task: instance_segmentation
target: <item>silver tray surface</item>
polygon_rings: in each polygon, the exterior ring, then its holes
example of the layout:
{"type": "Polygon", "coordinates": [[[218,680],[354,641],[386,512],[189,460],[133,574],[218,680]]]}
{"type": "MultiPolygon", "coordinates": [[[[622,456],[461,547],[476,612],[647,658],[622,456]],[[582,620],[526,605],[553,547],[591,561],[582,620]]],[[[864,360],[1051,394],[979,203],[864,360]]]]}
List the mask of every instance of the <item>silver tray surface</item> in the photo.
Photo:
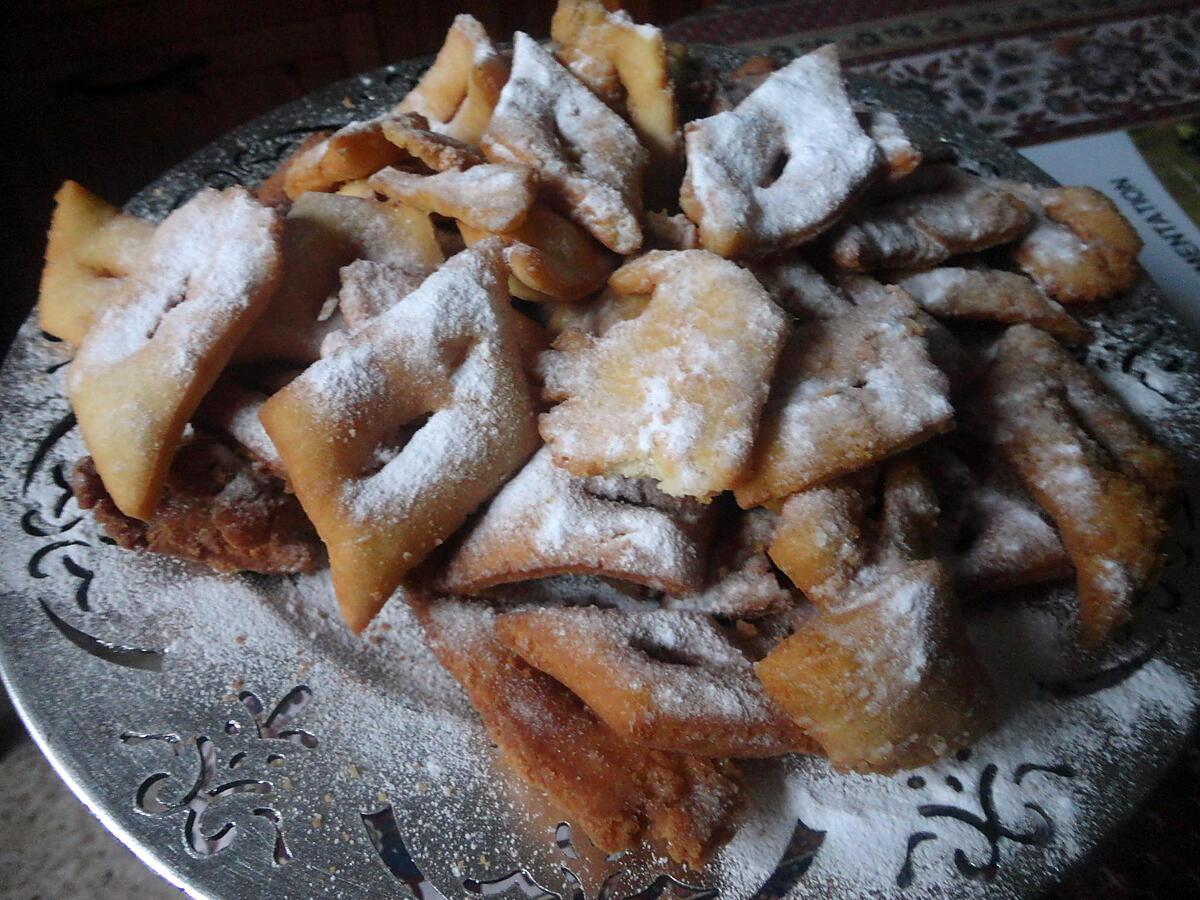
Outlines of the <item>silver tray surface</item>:
{"type": "MultiPolygon", "coordinates": [[[[1129,297],[1088,319],[1098,335],[1086,358],[1184,465],[1188,483],[1162,583],[1141,602],[1135,624],[1103,654],[1069,652],[1072,595],[1065,587],[984,605],[973,614],[972,632],[999,686],[1005,723],[968,753],[895,777],[838,775],[817,759],[791,758],[744,766],[752,802],[742,829],[703,872],[689,872],[642,851],[606,859],[506,774],[459,689],[433,662],[401,602],[392,601],[361,641],[347,634],[338,620],[327,574],[299,577],[221,576],[182,562],[121,551],[105,541],[71,498],[64,477],[83,450],[63,395],[62,370],[69,353],[25,322],[0,376],[0,671],[28,727],[59,773],[112,831],[160,874],[199,897],[409,896],[427,900],[499,894],[536,897],[772,897],[1028,897],[1055,883],[1133,811],[1181,748],[1195,719],[1200,653],[1196,513],[1200,491],[1200,363],[1185,331],[1144,278],[1129,297]]],[[[429,61],[414,59],[336,84],[247,124],[172,169],[130,201],[129,210],[158,219],[203,186],[258,183],[305,135],[383,111],[408,90],[429,61]]],[[[888,105],[911,127],[944,137],[968,168],[1045,183],[1050,179],[1012,151],[912,95],[852,79],[858,100],[888,105]]],[[[733,51],[697,46],[693,56],[722,69],[741,60],[733,51]]]]}

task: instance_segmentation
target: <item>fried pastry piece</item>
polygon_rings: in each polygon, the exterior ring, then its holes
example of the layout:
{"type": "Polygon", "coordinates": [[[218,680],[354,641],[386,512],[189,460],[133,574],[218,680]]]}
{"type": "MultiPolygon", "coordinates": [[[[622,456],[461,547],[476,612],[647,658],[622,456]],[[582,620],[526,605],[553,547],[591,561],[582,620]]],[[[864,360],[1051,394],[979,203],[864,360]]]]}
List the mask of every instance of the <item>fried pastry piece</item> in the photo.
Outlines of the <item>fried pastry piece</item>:
{"type": "Polygon", "coordinates": [[[988,593],[1069,577],[1073,572],[1072,562],[1053,524],[1021,486],[1010,469],[995,454],[994,449],[972,443],[961,449],[962,455],[934,441],[917,451],[924,471],[930,473],[947,521],[942,524],[951,545],[946,553],[948,567],[961,592],[988,593]],[[964,456],[975,465],[964,462],[964,456]]]}
{"type": "Polygon", "coordinates": [[[282,281],[249,337],[240,345],[234,358],[241,363],[276,360],[307,364],[319,358],[321,343],[337,323],[320,319],[328,299],[339,292],[339,270],[358,258],[382,265],[416,286],[443,261],[442,254],[428,216],[415,208],[358,197],[310,192],[295,200],[284,223],[282,281]]]}
{"type": "Polygon", "coordinates": [[[536,169],[540,178],[544,197],[614,252],[629,254],[641,247],[642,235],[638,219],[641,211],[641,182],[648,156],[631,127],[600,100],[528,35],[517,31],[512,72],[481,143],[485,153],[492,161],[524,164],[536,169]]]}
{"type": "Polygon", "coordinates": [[[434,62],[411,92],[397,105],[396,112],[416,112],[425,117],[433,130],[469,144],[479,144],[500,99],[502,89],[508,76],[508,64],[492,44],[483,25],[470,15],[460,13],[455,19],[434,62]]]}
{"type": "Polygon", "coordinates": [[[127,296],[91,328],[70,365],[67,380],[68,394],[85,441],[112,500],[125,515],[145,520],[154,512],[173,455],[188,420],[269,301],[280,277],[279,217],[240,187],[220,191],[205,189],[167,217],[154,231],[144,256],[128,277],[127,296]]]}
{"type": "Polygon", "coordinates": [[[637,318],[615,324],[598,340],[570,332],[558,338],[544,368],[548,395],[563,402],[541,417],[540,432],[553,451],[555,463],[578,475],[618,474],[636,478],[655,477],[668,495],[708,498],[735,485],[745,472],[771,374],[785,337],[785,317],[749,272],[706,251],[652,251],[624,265],[610,278],[610,286],[620,294],[652,294],[644,312],[637,318]]]}
{"type": "Polygon", "coordinates": [[[699,227],[702,246],[724,257],[766,254],[803,243],[830,226],[878,172],[883,162],[879,149],[859,125],[845,91],[836,49],[831,44],[800,58],[770,76],[734,110],[689,123],[685,130],[687,170],[680,196],[681,207],[699,227]]]}
{"type": "Polygon", "coordinates": [[[482,152],[473,145],[430,129],[428,119],[416,112],[404,112],[387,116],[381,123],[381,130],[386,139],[434,172],[441,172],[454,169],[463,170],[485,162],[482,152]]]}
{"type": "Polygon", "coordinates": [[[806,487],[867,466],[953,428],[953,411],[948,399],[948,377],[932,362],[915,303],[901,292],[892,291],[880,300],[829,320],[817,320],[794,331],[782,355],[755,442],[749,477],[734,487],[738,502],[744,509],[794,493],[806,487]]]}
{"type": "Polygon", "coordinates": [[[1053,518],[1076,569],[1082,640],[1087,645],[1099,645],[1129,618],[1133,595],[1146,587],[1161,561],[1161,544],[1169,529],[1162,513],[1165,501],[1177,491],[1179,475],[1169,454],[1153,444],[1088,369],[1073,360],[1051,336],[1023,324],[1009,329],[997,346],[995,359],[982,387],[975,419],[979,426],[1036,501],[1053,518]]]}
{"type": "Polygon", "coordinates": [[[325,144],[325,150],[319,165],[320,174],[330,185],[338,185],[367,177],[385,167],[400,165],[408,159],[408,154],[388,139],[383,130],[384,115],[351,122],[333,133],[325,144]]]}
{"type": "Polygon", "coordinates": [[[653,26],[635,24],[623,10],[610,12],[601,0],[559,0],[551,22],[551,38],[558,43],[557,56],[578,78],[611,106],[626,113],[637,135],[656,161],[665,161],[677,158],[680,150],[679,123],[665,42],[661,31],[653,26]]]}
{"type": "Polygon", "coordinates": [[[1087,343],[1089,332],[1058,303],[1051,299],[1031,280],[1019,274],[997,270],[955,267],[942,267],[926,271],[899,275],[895,282],[910,294],[924,310],[940,318],[1013,324],[1026,323],[1039,328],[1069,343],[1087,343]]]}
{"type": "Polygon", "coordinates": [[[730,762],[648,749],[623,741],[563,685],[524,662],[495,638],[495,614],[485,605],[441,598],[417,606],[431,646],[443,666],[461,684],[507,764],[523,780],[547,794],[603,852],[614,853],[634,847],[645,837],[677,861],[699,869],[714,846],[725,838],[731,819],[741,805],[742,793],[735,769],[730,762]]]}
{"type": "Polygon", "coordinates": [[[878,470],[873,469],[845,476],[796,492],[783,503],[776,528],[768,548],[770,558],[811,602],[827,608],[837,606],[872,557],[874,536],[868,514],[879,477],[878,470]]]}
{"type": "Polygon", "coordinates": [[[55,195],[55,207],[49,232],[38,302],[39,326],[45,331],[71,344],[79,345],[96,320],[121,297],[126,287],[125,278],[137,265],[145,251],[154,230],[153,223],[122,212],[75,182],[67,180],[55,195]]]}
{"type": "Polygon", "coordinates": [[[335,590],[348,627],[360,632],[386,601],[404,576],[450,534],[508,478],[535,449],[537,439],[532,403],[521,365],[500,242],[491,240],[458,254],[426,279],[419,289],[351,336],[335,353],[318,361],[268,401],[261,413],[262,422],[282,457],[291,485],[328,548],[335,590]]]}
{"type": "Polygon", "coordinates": [[[863,205],[835,230],[830,239],[830,253],[836,266],[853,271],[875,271],[881,269],[918,269],[932,267],[955,255],[972,253],[1012,241],[1019,236],[1031,220],[1029,205],[1011,189],[986,181],[947,163],[922,167],[900,183],[901,196],[876,205],[863,205]]]}
{"type": "MultiPolygon", "coordinates": [[[[568,219],[539,204],[532,207],[519,227],[510,232],[499,236],[507,245],[506,260],[511,270],[509,288],[514,297],[535,302],[551,300],[575,301],[587,296],[602,287],[617,264],[617,259],[591,238],[589,234],[568,219]]],[[[460,220],[459,230],[468,246],[489,237],[487,232],[472,228],[460,220]]]]}
{"type": "Polygon", "coordinates": [[[249,571],[272,575],[315,571],[324,560],[320,542],[294,496],[284,492],[283,483],[214,440],[199,437],[180,446],[165,482],[162,502],[146,522],[123,515],[109,496],[90,456],[77,463],[70,482],[81,509],[91,509],[98,523],[117,544],[126,549],[142,549],[198,562],[221,572],[249,571]]]}
{"type": "Polygon", "coordinates": [[[887,181],[894,183],[908,176],[920,166],[925,158],[923,150],[913,138],[907,133],[894,113],[885,109],[871,109],[866,114],[866,130],[882,151],[887,167],[887,181]]]}
{"type": "Polygon", "coordinates": [[[550,449],[544,446],[497,495],[454,553],[440,577],[439,588],[450,592],[474,594],[493,585],[566,574],[595,575],[622,580],[672,593],[695,590],[703,581],[706,546],[712,523],[711,509],[692,500],[668,497],[648,482],[613,477],[579,478],[552,464],[550,449]]]}
{"type": "Polygon", "coordinates": [[[340,270],[341,286],[338,296],[338,309],[347,328],[328,337],[321,345],[321,356],[329,355],[332,347],[340,345],[346,337],[405,298],[419,287],[426,277],[423,273],[400,269],[361,258],[340,270]]]}
{"type": "Polygon", "coordinates": [[[834,318],[853,309],[855,305],[844,291],[821,275],[810,263],[800,257],[774,257],[756,261],[748,266],[779,306],[799,321],[834,318]]]}
{"type": "Polygon", "coordinates": [[[911,564],[889,573],[842,605],[801,622],[794,633],[755,665],[766,692],[820,745],[836,768],[885,772],[922,765],[974,741],[993,723],[992,696],[984,672],[967,640],[948,577],[938,562],[928,560],[911,564]]]}
{"type": "Polygon", "coordinates": [[[580,697],[597,716],[628,741],[658,749],[716,757],[766,757],[794,751],[811,752],[812,744],[764,694],[749,661],[705,615],[669,610],[627,611],[586,607],[523,610],[502,615],[496,621],[497,636],[528,663],[554,678],[580,697]]]}
{"type": "Polygon", "coordinates": [[[665,608],[684,610],[743,620],[758,619],[793,609],[797,599],[795,593],[781,583],[766,552],[774,534],[778,516],[767,509],[760,508],[742,512],[733,507],[721,510],[716,538],[710,555],[708,577],[702,589],[690,594],[663,597],[662,603],[665,608]]]}
{"type": "Polygon", "coordinates": [[[1065,304],[1090,302],[1104,299],[1128,290],[1136,281],[1139,271],[1137,256],[1143,246],[1140,237],[1107,196],[1090,187],[1070,187],[1050,188],[1023,185],[1023,192],[1037,213],[1034,226],[1009,252],[1014,262],[1037,282],[1048,295],[1065,304]]]}
{"type": "Polygon", "coordinates": [[[321,162],[325,155],[331,133],[327,131],[320,131],[307,136],[277,167],[260,185],[255,193],[260,202],[285,212],[291,203],[304,193],[311,191],[327,192],[336,189],[337,183],[329,180],[321,171],[321,162]]]}
{"type": "Polygon", "coordinates": [[[475,165],[466,171],[451,170],[431,175],[416,175],[388,167],[371,176],[368,183],[372,188],[390,199],[463,222],[470,228],[496,233],[512,231],[521,225],[534,201],[537,188],[537,176],[533,170],[525,166],[502,164],[475,165]]]}

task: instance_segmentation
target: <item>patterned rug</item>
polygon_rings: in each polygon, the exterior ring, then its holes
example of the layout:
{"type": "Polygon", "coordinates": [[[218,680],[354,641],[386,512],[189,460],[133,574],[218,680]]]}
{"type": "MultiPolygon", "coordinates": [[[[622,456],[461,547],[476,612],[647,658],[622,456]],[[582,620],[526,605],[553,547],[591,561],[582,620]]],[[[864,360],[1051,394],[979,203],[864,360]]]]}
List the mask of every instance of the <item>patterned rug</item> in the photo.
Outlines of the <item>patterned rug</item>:
{"type": "MultiPolygon", "coordinates": [[[[1026,0],[1022,2],[958,3],[935,0],[864,0],[766,2],[727,3],[676,23],[667,30],[674,40],[734,45],[764,53],[791,55],[836,40],[850,69],[927,93],[936,103],[1013,145],[1022,146],[1200,114],[1200,3],[1158,3],[1135,0],[1026,0]]],[[[1112,837],[1101,852],[1052,895],[1057,900],[1200,897],[1200,742],[1198,738],[1134,819],[1112,837]]]]}
{"type": "Polygon", "coordinates": [[[1200,113],[1200,3],[1153,3],[1145,0],[1025,0],[1021,2],[953,3],[942,0],[846,0],[836,3],[807,1],[728,4],[683,20],[667,29],[674,40],[737,45],[762,52],[781,48],[797,53],[836,39],[850,69],[929,93],[943,107],[1011,143],[1019,146],[1200,113]]]}

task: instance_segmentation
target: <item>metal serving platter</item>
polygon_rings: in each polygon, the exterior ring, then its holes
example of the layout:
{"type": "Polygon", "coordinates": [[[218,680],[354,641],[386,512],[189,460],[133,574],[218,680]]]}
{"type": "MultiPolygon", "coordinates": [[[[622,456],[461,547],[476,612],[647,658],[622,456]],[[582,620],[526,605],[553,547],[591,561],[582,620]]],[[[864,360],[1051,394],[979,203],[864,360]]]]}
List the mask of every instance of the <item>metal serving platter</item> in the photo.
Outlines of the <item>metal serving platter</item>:
{"type": "MultiPolygon", "coordinates": [[[[62,388],[67,349],[25,323],[0,374],[0,670],[29,729],[62,777],[107,826],[162,876],[199,897],[463,897],[506,893],[528,897],[781,897],[1023,897],[1035,895],[1061,878],[1133,811],[1182,746],[1194,720],[1200,657],[1196,509],[1200,455],[1200,364],[1184,330],[1145,279],[1128,298],[1089,320],[1098,333],[1087,359],[1183,462],[1189,484],[1162,584],[1142,601],[1136,622],[1115,646],[1096,656],[1070,652],[1071,592],[1062,588],[1025,599],[980,603],[971,625],[1007,710],[1003,725],[969,752],[917,771],[887,777],[839,775],[817,760],[793,758],[744,766],[751,801],[739,833],[702,873],[685,871],[644,851],[606,859],[506,774],[457,686],[435,666],[400,602],[392,602],[362,640],[348,635],[337,618],[327,575],[287,578],[217,575],[183,562],[121,551],[104,540],[71,498],[64,476],[83,451],[62,388]]],[[[303,136],[382,111],[406,92],[429,61],[414,59],[339,83],[239,128],[165,174],[130,201],[129,210],[158,219],[202,187],[257,183],[303,136]]],[[[967,167],[1040,182],[1048,178],[1012,151],[915,97],[855,79],[856,98],[892,107],[910,127],[943,137],[967,167]]],[[[730,67],[742,58],[732,51],[697,46],[692,55],[711,66],[730,67]]]]}

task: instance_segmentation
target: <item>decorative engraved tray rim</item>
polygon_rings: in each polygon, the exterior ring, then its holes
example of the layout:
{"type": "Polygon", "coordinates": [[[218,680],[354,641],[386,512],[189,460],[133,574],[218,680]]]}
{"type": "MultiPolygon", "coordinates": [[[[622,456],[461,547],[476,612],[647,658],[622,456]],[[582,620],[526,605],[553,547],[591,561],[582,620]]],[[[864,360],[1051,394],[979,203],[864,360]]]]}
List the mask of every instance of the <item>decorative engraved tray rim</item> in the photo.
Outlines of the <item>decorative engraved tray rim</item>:
{"type": "MultiPolygon", "coordinates": [[[[306,607],[314,595],[250,577],[199,576],[182,564],[117,555],[118,567],[105,569],[106,549],[89,545],[87,577],[72,571],[56,549],[39,556],[58,533],[87,536],[87,522],[55,532],[71,502],[53,500],[48,456],[27,429],[35,421],[67,441],[65,405],[53,387],[62,354],[40,339],[32,315],[15,339],[0,375],[0,387],[23,372],[22,391],[0,394],[0,457],[11,461],[0,475],[0,509],[50,526],[39,538],[0,519],[0,547],[33,548],[28,573],[0,570],[0,674],[28,730],[64,781],[141,860],[171,883],[197,896],[244,896],[318,890],[326,877],[331,890],[355,895],[414,892],[423,900],[441,898],[438,888],[469,881],[442,857],[476,845],[486,848],[478,859],[505,853],[542,879],[567,857],[554,847],[540,848],[496,823],[503,814],[542,822],[518,787],[480,773],[478,759],[489,755],[476,725],[447,727],[463,701],[447,699],[447,721],[414,706],[409,697],[379,686],[394,675],[391,645],[373,652],[340,634],[329,594],[306,607]],[[90,609],[80,598],[95,584],[103,592],[106,574],[123,588],[154,587],[172,595],[195,591],[191,607],[90,609]],[[443,751],[459,739],[464,756],[421,761],[407,745],[400,751],[377,733],[358,733],[366,751],[338,742],[340,728],[360,726],[374,715],[398,717],[418,734],[409,744],[443,751]],[[254,753],[266,753],[286,775],[266,775],[206,800],[205,752],[211,769],[253,764],[254,753]],[[201,824],[210,806],[230,806],[259,791],[254,783],[269,783],[272,808],[239,810],[235,830],[215,840],[201,824]],[[164,637],[158,659],[141,649],[149,640],[108,647],[56,612],[69,608],[71,617],[111,636],[114,624],[133,628],[133,637],[164,637]],[[138,721],[82,720],[100,689],[104,699],[138,706],[138,721]],[[199,773],[189,803],[160,801],[172,781],[191,778],[192,750],[199,750],[199,773]],[[413,771],[374,771],[357,760],[394,760],[399,752],[413,771]],[[321,828],[338,822],[347,838],[330,849],[321,828]],[[239,616],[258,620],[262,634],[236,635],[239,616]],[[295,665],[283,656],[283,648],[324,654],[295,665]],[[421,788],[447,772],[439,798],[421,788]],[[26,473],[19,475],[14,450],[34,459],[26,473]],[[438,869],[426,881],[413,859],[438,869]],[[394,806],[412,853],[399,841],[394,806]],[[284,728],[295,717],[314,732],[284,728]],[[226,616],[200,616],[226,602],[226,616]],[[51,603],[43,597],[47,586],[62,587],[51,603]],[[152,671],[172,659],[171,675],[152,671]],[[182,658],[174,647],[187,648],[197,659],[182,658]],[[104,657],[122,659],[127,668],[113,667],[104,657]],[[296,826],[311,811],[308,831],[296,826]],[[161,695],[158,713],[148,694],[161,695]],[[251,751],[228,747],[247,740],[251,751]],[[29,482],[46,494],[28,495],[29,482]],[[262,603],[238,607],[239,598],[262,603]]],[[[426,56],[338,82],[243,125],[167,172],[129,202],[130,211],[157,217],[205,183],[217,186],[259,180],[304,134],[380,112],[403,93],[432,59],[426,56]]],[[[1114,772],[1116,799],[1098,800],[1077,843],[1049,861],[1020,856],[990,884],[989,894],[1015,897],[1036,894],[1085,861],[1099,842],[1134,811],[1185,745],[1186,732],[1165,726],[1145,736],[1144,765],[1134,772],[1114,772]]],[[[853,77],[855,95],[868,102],[883,100],[914,127],[934,129],[960,150],[966,163],[1045,183],[1047,177],[1015,152],[932,108],[927,100],[853,77]]],[[[1182,333],[1144,280],[1135,293],[1170,351],[1180,355],[1185,400],[1175,449],[1195,447],[1200,430],[1200,391],[1193,382],[1200,365],[1193,350],[1177,342],[1182,333]]],[[[767,887],[741,893],[764,898],[777,888],[815,897],[848,890],[803,877],[818,848],[799,839],[822,834],[798,824],[767,887]]],[[[1182,614],[1163,625],[1132,672],[1161,651],[1185,662],[1190,684],[1200,667],[1196,606],[1178,598],[1182,614]]],[[[625,859],[616,884],[645,885],[656,872],[708,883],[708,872],[692,876],[640,854],[625,859]]],[[[964,881],[921,881],[921,872],[905,897],[969,896],[976,892],[964,881]]],[[[590,891],[613,866],[578,844],[577,868],[590,891]]],[[[693,53],[716,65],[730,66],[745,56],[723,48],[693,46],[693,53]]],[[[403,628],[402,604],[393,602],[383,616],[403,628]]],[[[1194,483],[1198,460],[1188,452],[1185,466],[1194,483]]],[[[958,771],[951,760],[929,773],[958,771]]],[[[225,821],[213,811],[210,826],[225,821]]]]}

